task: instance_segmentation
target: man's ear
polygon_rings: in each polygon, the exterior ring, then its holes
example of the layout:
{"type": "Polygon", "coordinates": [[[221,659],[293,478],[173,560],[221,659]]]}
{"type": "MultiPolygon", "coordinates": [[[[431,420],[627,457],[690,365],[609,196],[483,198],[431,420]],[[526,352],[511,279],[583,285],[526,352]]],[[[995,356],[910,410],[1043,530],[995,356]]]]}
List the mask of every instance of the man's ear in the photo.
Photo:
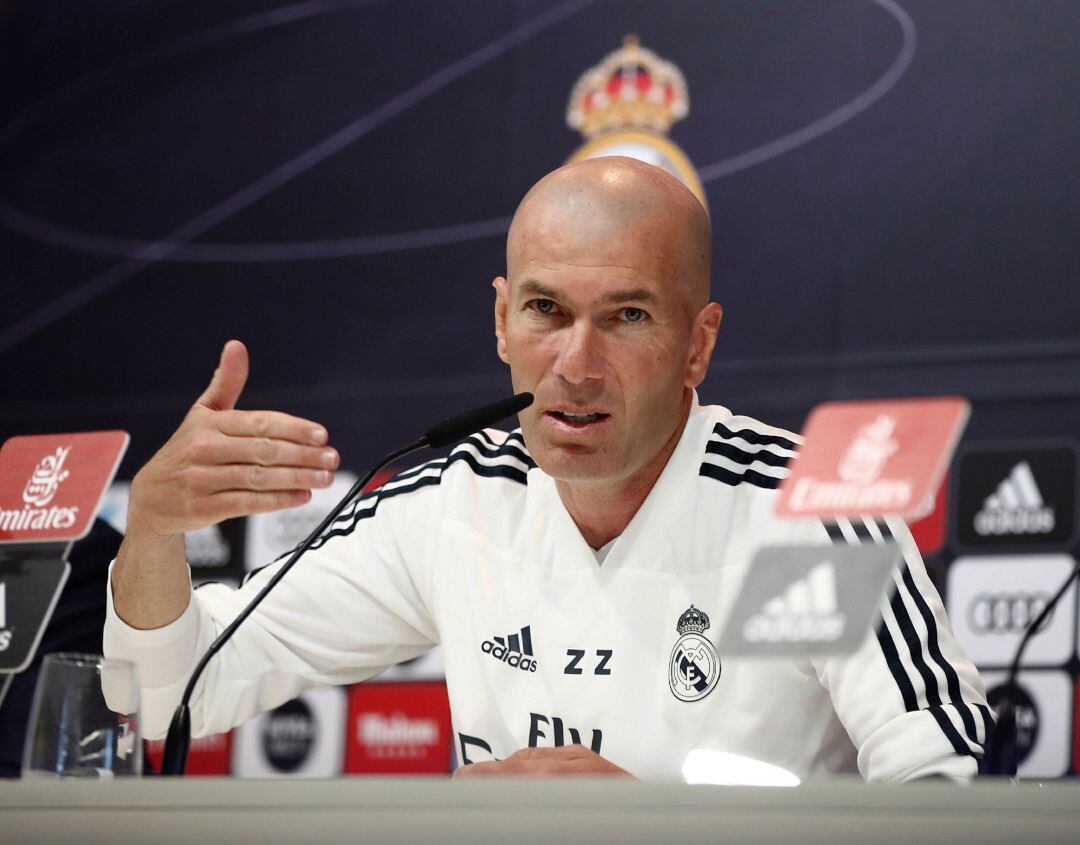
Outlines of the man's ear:
{"type": "Polygon", "coordinates": [[[689,354],[686,371],[685,386],[693,390],[704,380],[715,344],[723,313],[722,307],[717,302],[710,302],[696,315],[691,331],[689,354]]]}
{"type": "Polygon", "coordinates": [[[496,292],[494,312],[495,324],[495,333],[497,340],[497,354],[503,362],[509,364],[506,345],[506,337],[505,333],[507,313],[509,305],[509,286],[506,278],[500,276],[493,280],[492,285],[496,292]]]}

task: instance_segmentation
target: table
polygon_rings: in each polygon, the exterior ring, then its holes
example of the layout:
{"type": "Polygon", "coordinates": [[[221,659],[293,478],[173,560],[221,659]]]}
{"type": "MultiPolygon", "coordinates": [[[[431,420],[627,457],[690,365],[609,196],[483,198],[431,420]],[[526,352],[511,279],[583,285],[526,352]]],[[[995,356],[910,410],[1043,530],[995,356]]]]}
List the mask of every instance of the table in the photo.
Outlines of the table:
{"type": "Polygon", "coordinates": [[[293,843],[400,842],[465,843],[598,842],[849,843],[1025,843],[1080,842],[1080,783],[1069,781],[1041,784],[982,781],[967,787],[940,781],[868,786],[852,778],[808,782],[796,788],[719,787],[637,783],[594,779],[469,782],[453,782],[443,778],[354,778],[327,780],[162,779],[102,782],[33,780],[0,782],[0,843],[104,842],[121,843],[293,843]]]}

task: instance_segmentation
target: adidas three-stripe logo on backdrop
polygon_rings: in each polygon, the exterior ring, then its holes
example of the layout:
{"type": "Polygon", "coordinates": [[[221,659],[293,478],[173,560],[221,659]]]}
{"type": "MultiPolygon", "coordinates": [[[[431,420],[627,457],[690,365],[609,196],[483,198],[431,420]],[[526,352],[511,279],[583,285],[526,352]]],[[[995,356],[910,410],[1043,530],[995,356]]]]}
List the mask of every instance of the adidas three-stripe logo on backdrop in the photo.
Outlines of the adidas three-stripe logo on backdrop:
{"type": "Polygon", "coordinates": [[[1015,465],[1009,474],[998,486],[994,493],[987,497],[974,519],[974,530],[982,537],[1006,534],[1048,534],[1055,529],[1055,511],[1046,505],[1028,461],[1022,461],[1015,465]]]}

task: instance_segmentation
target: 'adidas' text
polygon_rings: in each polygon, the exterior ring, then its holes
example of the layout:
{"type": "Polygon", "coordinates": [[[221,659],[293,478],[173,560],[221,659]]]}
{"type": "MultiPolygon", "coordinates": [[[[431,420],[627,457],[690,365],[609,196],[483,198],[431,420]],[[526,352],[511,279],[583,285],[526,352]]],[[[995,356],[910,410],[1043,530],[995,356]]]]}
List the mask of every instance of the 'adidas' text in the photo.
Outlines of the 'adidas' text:
{"type": "Polygon", "coordinates": [[[531,626],[526,626],[518,633],[512,634],[507,637],[497,636],[483,642],[480,648],[483,652],[510,666],[524,671],[535,672],[537,667],[537,662],[534,658],[531,637],[531,626]]]}

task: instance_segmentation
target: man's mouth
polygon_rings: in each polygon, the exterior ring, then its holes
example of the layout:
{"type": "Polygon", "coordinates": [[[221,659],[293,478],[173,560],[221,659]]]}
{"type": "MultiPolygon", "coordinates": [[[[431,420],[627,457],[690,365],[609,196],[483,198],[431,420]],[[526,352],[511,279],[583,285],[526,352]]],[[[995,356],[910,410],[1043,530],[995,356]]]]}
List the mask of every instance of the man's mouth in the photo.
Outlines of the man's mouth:
{"type": "Polygon", "coordinates": [[[560,423],[573,428],[585,428],[607,419],[611,415],[600,412],[572,413],[562,411],[553,411],[547,411],[548,416],[560,423]]]}

